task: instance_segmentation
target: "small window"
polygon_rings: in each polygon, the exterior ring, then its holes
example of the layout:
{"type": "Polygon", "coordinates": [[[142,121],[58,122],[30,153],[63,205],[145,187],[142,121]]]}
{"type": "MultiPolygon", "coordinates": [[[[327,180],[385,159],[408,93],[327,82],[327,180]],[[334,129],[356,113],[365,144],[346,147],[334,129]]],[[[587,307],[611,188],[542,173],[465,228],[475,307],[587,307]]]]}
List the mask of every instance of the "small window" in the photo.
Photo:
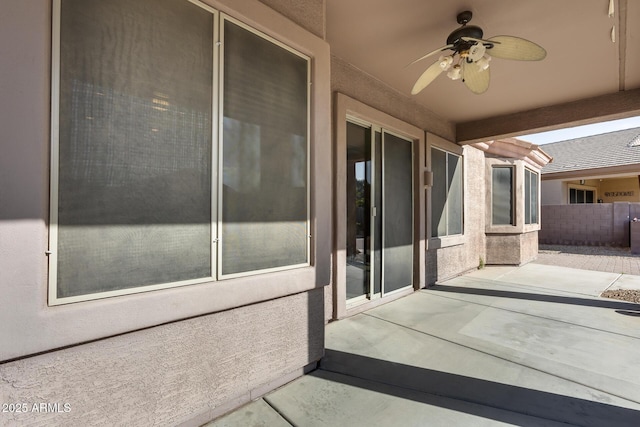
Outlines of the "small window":
{"type": "Polygon", "coordinates": [[[431,196],[432,204],[432,237],[441,237],[462,234],[463,228],[462,157],[436,148],[431,148],[431,165],[433,173],[433,183],[431,196]]]}
{"type": "Polygon", "coordinates": [[[513,192],[513,167],[493,167],[492,172],[492,225],[514,225],[513,192]]]}
{"type": "Polygon", "coordinates": [[[593,190],[570,188],[569,193],[569,204],[575,204],[594,203],[595,197],[595,191],[593,190]]]}
{"type": "Polygon", "coordinates": [[[525,224],[538,224],[538,192],[539,178],[538,174],[528,169],[525,169],[525,224]]]}

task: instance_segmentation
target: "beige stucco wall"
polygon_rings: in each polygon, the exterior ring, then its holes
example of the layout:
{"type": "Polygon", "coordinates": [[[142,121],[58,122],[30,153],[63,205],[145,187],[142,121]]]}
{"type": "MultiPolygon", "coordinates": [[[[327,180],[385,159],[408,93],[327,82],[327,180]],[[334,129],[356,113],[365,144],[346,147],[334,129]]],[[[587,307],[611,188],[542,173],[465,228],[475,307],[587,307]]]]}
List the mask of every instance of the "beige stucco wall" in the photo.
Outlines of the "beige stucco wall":
{"type": "Polygon", "coordinates": [[[279,386],[282,381],[300,375],[304,366],[320,358],[323,351],[323,290],[313,291],[224,312],[181,321],[0,365],[0,394],[3,403],[69,403],[69,413],[40,413],[28,411],[24,414],[0,413],[0,425],[128,426],[175,425],[189,421],[191,425],[199,425],[228,410],[230,405],[236,406],[256,398],[265,390],[279,386]]]}
{"type": "Polygon", "coordinates": [[[538,253],[538,231],[533,231],[520,234],[491,234],[487,235],[487,265],[522,265],[535,259],[538,253]]]}
{"type": "Polygon", "coordinates": [[[485,157],[483,152],[470,146],[464,146],[462,154],[464,161],[464,180],[463,184],[464,192],[464,236],[440,239],[430,239],[427,254],[426,267],[427,283],[432,284],[478,267],[481,259],[486,262],[485,246],[486,242],[485,233],[485,201],[484,197],[485,191],[485,157]]]}
{"type": "MultiPolygon", "coordinates": [[[[313,267],[54,307],[47,305],[47,274],[50,125],[51,0],[3,0],[0,15],[0,126],[2,130],[0,164],[0,358],[0,402],[69,404],[70,413],[0,414],[0,425],[141,425],[173,425],[185,422],[197,425],[302,373],[302,369],[322,357],[325,313],[324,292],[331,279],[331,142],[329,68],[329,46],[321,39],[255,0],[204,0],[211,5],[276,37],[313,57],[313,87],[312,170],[323,172],[313,176],[312,207],[319,207],[312,216],[313,267]]],[[[315,10],[312,18],[299,19],[315,32],[324,27],[322,2],[308,0],[306,5],[315,10]]],[[[306,6],[289,13],[294,14],[307,12],[306,6]]]]}
{"type": "Polygon", "coordinates": [[[325,18],[325,0],[258,0],[312,33],[324,39],[326,31],[325,18]]]}
{"type": "Polygon", "coordinates": [[[399,92],[353,66],[344,60],[335,56],[331,57],[331,81],[332,91],[344,94],[377,110],[390,115],[409,124],[442,137],[450,141],[455,139],[455,125],[443,119],[417,103],[409,96],[399,92]]]}

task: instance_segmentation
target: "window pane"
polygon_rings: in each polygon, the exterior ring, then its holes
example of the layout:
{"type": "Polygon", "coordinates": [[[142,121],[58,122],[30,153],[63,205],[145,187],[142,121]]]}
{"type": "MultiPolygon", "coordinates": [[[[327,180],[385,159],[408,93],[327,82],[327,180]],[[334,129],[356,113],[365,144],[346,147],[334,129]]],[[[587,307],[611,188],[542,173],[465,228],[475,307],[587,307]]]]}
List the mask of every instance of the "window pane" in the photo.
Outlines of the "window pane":
{"type": "Polygon", "coordinates": [[[446,226],[446,217],[445,210],[447,195],[447,178],[446,155],[444,151],[436,149],[431,149],[431,164],[433,175],[433,182],[431,194],[432,208],[432,237],[445,236],[447,231],[446,226]]]}
{"type": "Polygon", "coordinates": [[[577,203],[577,196],[576,189],[572,188],[568,191],[570,191],[570,204],[574,204],[577,203]]]}
{"type": "Polygon", "coordinates": [[[594,203],[594,191],[590,190],[586,190],[585,193],[586,198],[585,202],[588,203],[594,203]]]}
{"type": "Polygon", "coordinates": [[[508,167],[495,167],[492,171],[492,223],[498,225],[513,225],[512,206],[512,168],[508,167]]]}
{"type": "Polygon", "coordinates": [[[462,202],[463,198],[462,185],[462,163],[460,157],[452,154],[447,154],[448,164],[448,181],[449,189],[447,197],[447,208],[448,235],[462,234],[462,202]]]}
{"type": "Polygon", "coordinates": [[[371,240],[370,223],[371,213],[370,209],[371,203],[371,129],[347,122],[347,171],[346,206],[347,229],[346,238],[346,277],[347,299],[369,294],[370,281],[371,253],[370,246],[371,240]]]}
{"type": "Polygon", "coordinates": [[[147,0],[129,1],[63,0],[61,10],[58,235],[57,296],[68,297],[211,276],[211,125],[213,45],[213,15],[189,2],[147,0]]]}
{"type": "Polygon", "coordinates": [[[308,190],[307,175],[307,60],[231,22],[224,21],[224,90],[222,222],[222,275],[308,263],[307,197],[308,190]]]}
{"type": "Polygon", "coordinates": [[[531,224],[531,173],[529,170],[525,170],[525,189],[524,187],[525,193],[524,197],[525,203],[525,224],[531,224]]]}
{"type": "Polygon", "coordinates": [[[584,192],[585,194],[584,190],[578,190],[576,191],[577,197],[577,203],[584,203],[585,196],[584,192]]]}
{"type": "Polygon", "coordinates": [[[536,224],[538,223],[538,191],[539,175],[532,172],[531,175],[531,223],[536,224]]]}

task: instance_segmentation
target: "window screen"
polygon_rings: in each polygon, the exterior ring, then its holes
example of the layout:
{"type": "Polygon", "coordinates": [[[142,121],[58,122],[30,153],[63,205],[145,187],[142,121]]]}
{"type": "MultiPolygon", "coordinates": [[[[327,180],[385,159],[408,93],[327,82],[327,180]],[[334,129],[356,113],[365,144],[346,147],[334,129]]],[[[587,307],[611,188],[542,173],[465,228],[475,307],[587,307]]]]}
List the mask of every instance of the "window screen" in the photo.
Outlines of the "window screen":
{"type": "Polygon", "coordinates": [[[213,14],[187,1],[151,0],[110,0],[63,0],[61,4],[60,39],[58,198],[57,294],[59,298],[202,278],[211,276],[211,137],[213,82],[213,14]]]}
{"type": "Polygon", "coordinates": [[[56,247],[52,256],[51,293],[55,303],[102,297],[104,292],[131,293],[144,286],[170,286],[205,281],[219,276],[309,265],[308,59],[225,19],[222,33],[221,62],[214,56],[217,13],[185,0],[60,0],[59,32],[55,39],[53,75],[60,78],[53,81],[53,125],[60,133],[53,136],[51,236],[56,247]],[[220,82],[224,94],[218,93],[213,82],[220,82]],[[213,123],[219,124],[219,133],[213,137],[213,123]],[[211,251],[217,242],[217,260],[211,251]],[[213,105],[221,106],[215,117],[213,105]]]}
{"type": "Polygon", "coordinates": [[[537,219],[538,203],[538,174],[527,169],[525,169],[525,224],[535,224],[539,221],[537,219]]]}
{"type": "Polygon", "coordinates": [[[462,163],[460,157],[447,152],[447,167],[448,189],[447,201],[448,221],[448,227],[447,234],[450,235],[462,234],[462,202],[463,198],[462,185],[462,163]]]}
{"type": "Polygon", "coordinates": [[[226,275],[308,263],[307,146],[308,60],[301,57],[229,21],[224,21],[223,158],[221,254],[222,274],[226,275]]]}
{"type": "Polygon", "coordinates": [[[433,184],[431,193],[432,209],[432,237],[440,237],[450,235],[462,234],[463,197],[462,188],[462,162],[460,156],[439,149],[431,148],[431,164],[433,175],[433,184]]]}
{"type": "Polygon", "coordinates": [[[497,225],[513,225],[513,168],[509,167],[494,167],[492,170],[492,224],[497,225]]]}

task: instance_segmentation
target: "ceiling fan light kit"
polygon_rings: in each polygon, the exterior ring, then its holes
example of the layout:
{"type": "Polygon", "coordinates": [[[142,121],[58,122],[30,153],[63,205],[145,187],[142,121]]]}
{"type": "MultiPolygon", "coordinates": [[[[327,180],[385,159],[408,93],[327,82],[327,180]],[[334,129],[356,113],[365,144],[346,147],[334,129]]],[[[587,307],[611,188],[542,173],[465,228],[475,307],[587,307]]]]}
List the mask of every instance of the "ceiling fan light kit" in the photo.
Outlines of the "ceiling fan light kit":
{"type": "Polygon", "coordinates": [[[537,61],[546,58],[546,52],[544,48],[528,40],[512,36],[498,36],[483,40],[484,32],[480,27],[468,24],[472,17],[472,12],[464,11],[457,15],[457,21],[461,26],[450,34],[446,41],[446,45],[427,54],[408,65],[412,65],[432,55],[448,50],[452,50],[453,54],[442,56],[421,75],[410,92],[414,95],[420,92],[443,72],[447,71],[447,77],[453,80],[462,80],[473,93],[479,94],[483,93],[488,89],[490,79],[489,68],[492,57],[507,59],[527,61],[537,61]]]}

